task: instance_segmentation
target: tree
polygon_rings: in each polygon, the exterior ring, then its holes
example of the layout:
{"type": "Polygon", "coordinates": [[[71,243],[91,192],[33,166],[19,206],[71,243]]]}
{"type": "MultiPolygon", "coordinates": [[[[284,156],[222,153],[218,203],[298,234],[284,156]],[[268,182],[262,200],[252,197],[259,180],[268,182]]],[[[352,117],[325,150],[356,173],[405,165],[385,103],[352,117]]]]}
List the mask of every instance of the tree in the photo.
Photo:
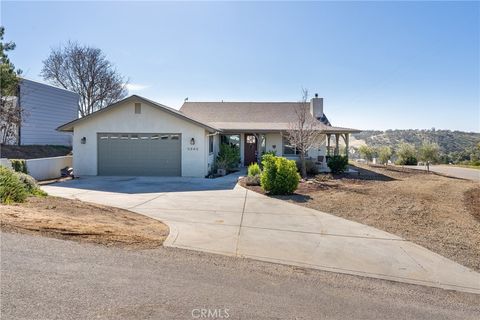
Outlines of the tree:
{"type": "Polygon", "coordinates": [[[416,165],[417,163],[416,151],[414,146],[410,144],[405,143],[401,143],[396,153],[397,155],[397,164],[404,165],[416,165]]]}
{"type": "Polygon", "coordinates": [[[302,99],[299,103],[295,105],[294,110],[296,117],[295,121],[294,121],[289,124],[289,128],[286,133],[286,138],[290,144],[298,150],[301,164],[301,174],[304,179],[307,175],[306,159],[305,158],[309,150],[319,145],[320,132],[318,129],[319,123],[310,113],[308,98],[308,91],[304,89],[302,91],[302,99]]]}
{"type": "Polygon", "coordinates": [[[367,161],[371,162],[376,155],[376,149],[367,145],[361,145],[358,150],[361,156],[367,160],[367,161]]]}
{"type": "Polygon", "coordinates": [[[386,146],[382,147],[381,146],[378,150],[378,157],[381,164],[387,165],[392,155],[392,151],[390,147],[386,146]]]}
{"type": "Polygon", "coordinates": [[[438,161],[439,155],[439,146],[435,143],[424,142],[420,148],[419,151],[419,156],[420,160],[426,163],[427,168],[427,172],[429,172],[429,169],[430,163],[434,163],[438,161]]]}
{"type": "Polygon", "coordinates": [[[0,141],[2,144],[13,143],[17,140],[18,129],[22,120],[22,110],[20,106],[17,102],[16,96],[18,91],[19,77],[21,70],[16,70],[15,67],[8,57],[7,52],[14,50],[16,46],[14,42],[4,42],[4,34],[5,30],[3,26],[0,29],[0,58],[1,62],[0,69],[0,135],[1,133],[0,141]]]}
{"type": "Polygon", "coordinates": [[[43,61],[44,65],[41,74],[45,80],[53,84],[78,93],[80,97],[79,108],[79,112],[82,117],[107,106],[125,97],[127,93],[126,85],[127,81],[117,71],[110,61],[108,61],[100,49],[92,47],[79,45],[77,42],[68,42],[65,46],[57,49],[53,49],[47,59],[43,61]]]}

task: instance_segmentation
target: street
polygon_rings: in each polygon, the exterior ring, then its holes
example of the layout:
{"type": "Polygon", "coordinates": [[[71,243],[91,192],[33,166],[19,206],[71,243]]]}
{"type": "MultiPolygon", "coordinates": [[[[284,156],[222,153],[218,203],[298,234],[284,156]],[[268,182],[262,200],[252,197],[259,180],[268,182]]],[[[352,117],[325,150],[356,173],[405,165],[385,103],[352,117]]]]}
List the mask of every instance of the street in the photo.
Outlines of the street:
{"type": "Polygon", "coordinates": [[[33,236],[5,233],[1,233],[1,319],[195,319],[199,318],[228,319],[478,319],[480,315],[480,296],[471,294],[355,276],[274,264],[246,259],[229,257],[174,248],[163,248],[141,251],[130,251],[33,236]]]}
{"type": "MultiPolygon", "coordinates": [[[[470,180],[476,181],[480,182],[480,170],[476,169],[459,167],[454,166],[442,165],[430,165],[430,171],[434,172],[453,177],[470,180]]],[[[406,166],[406,167],[419,170],[426,170],[426,166],[406,166]]]]}

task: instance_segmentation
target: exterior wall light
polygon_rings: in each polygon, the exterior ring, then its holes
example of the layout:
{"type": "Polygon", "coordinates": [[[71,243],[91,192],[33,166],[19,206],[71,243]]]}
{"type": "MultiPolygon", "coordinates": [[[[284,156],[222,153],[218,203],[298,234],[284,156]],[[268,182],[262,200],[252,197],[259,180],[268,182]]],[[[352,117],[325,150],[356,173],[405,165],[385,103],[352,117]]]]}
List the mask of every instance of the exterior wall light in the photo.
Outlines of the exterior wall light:
{"type": "Polygon", "coordinates": [[[191,145],[195,145],[195,139],[193,138],[191,138],[190,143],[191,145]]]}
{"type": "Polygon", "coordinates": [[[82,137],[80,141],[81,141],[81,144],[86,144],[86,137],[82,137]]]}

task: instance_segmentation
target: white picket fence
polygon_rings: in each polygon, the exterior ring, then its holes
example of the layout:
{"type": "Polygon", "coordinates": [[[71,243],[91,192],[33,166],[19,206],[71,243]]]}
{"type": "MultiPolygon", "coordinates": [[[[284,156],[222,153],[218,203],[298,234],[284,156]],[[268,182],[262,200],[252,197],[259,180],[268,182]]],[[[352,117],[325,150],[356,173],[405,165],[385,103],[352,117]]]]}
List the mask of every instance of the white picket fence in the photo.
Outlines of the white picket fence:
{"type": "MultiPolygon", "coordinates": [[[[28,172],[28,174],[35,178],[37,180],[45,180],[57,178],[61,176],[61,169],[68,167],[72,167],[73,156],[61,156],[59,157],[53,157],[45,158],[31,159],[25,160],[28,172]]],[[[10,161],[6,159],[1,159],[0,165],[12,167],[10,161]]]]}

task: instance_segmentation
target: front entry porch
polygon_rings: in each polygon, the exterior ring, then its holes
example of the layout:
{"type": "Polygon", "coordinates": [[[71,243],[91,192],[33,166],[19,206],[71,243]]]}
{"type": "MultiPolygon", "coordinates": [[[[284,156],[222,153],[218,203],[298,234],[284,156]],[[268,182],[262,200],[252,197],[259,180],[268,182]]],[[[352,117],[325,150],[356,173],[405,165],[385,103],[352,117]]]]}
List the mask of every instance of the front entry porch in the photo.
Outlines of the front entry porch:
{"type": "MultiPolygon", "coordinates": [[[[227,132],[221,135],[220,143],[234,145],[239,148],[241,161],[239,166],[246,167],[253,163],[260,163],[262,155],[266,152],[273,152],[278,156],[282,156],[294,160],[299,159],[299,155],[295,147],[289,144],[286,138],[285,132],[259,132],[252,131],[248,132],[227,132]]],[[[318,171],[323,172],[328,171],[327,160],[334,155],[344,155],[348,157],[350,132],[331,130],[322,134],[319,139],[318,146],[309,150],[306,158],[316,164],[318,171]]]]}

